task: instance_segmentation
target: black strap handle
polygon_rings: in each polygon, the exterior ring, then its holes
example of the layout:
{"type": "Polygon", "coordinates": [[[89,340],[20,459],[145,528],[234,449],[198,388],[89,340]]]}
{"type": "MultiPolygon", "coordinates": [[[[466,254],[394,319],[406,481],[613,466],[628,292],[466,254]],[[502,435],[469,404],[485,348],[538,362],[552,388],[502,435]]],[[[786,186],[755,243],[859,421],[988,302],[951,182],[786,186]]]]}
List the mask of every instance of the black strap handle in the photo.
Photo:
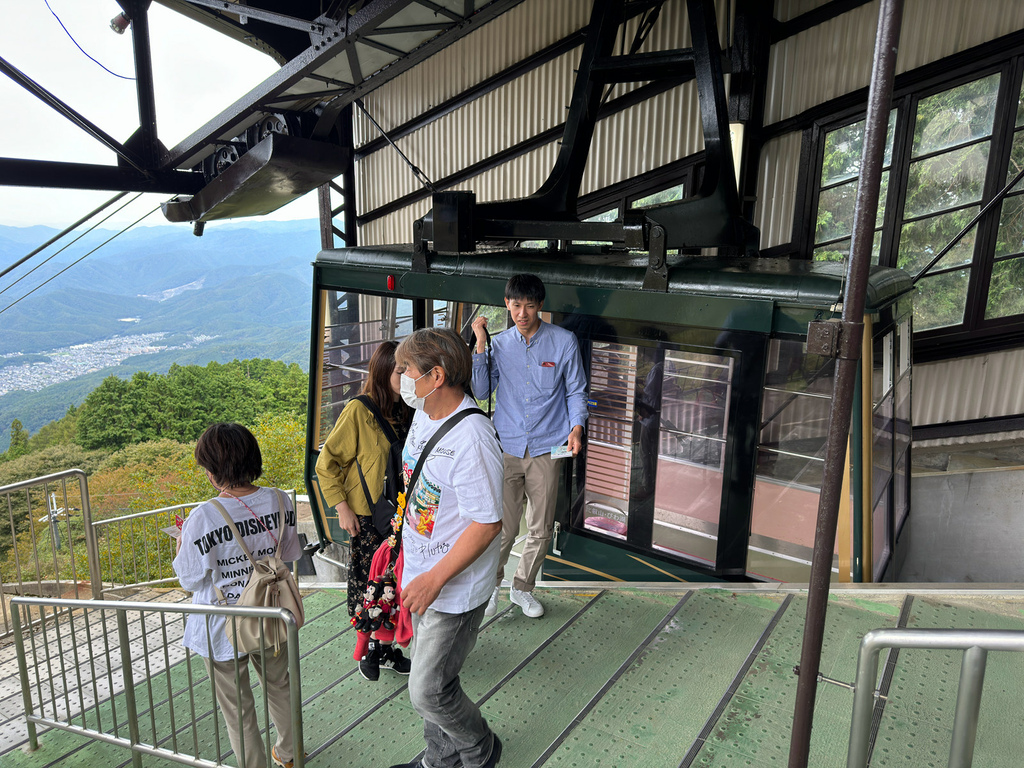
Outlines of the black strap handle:
{"type": "Polygon", "coordinates": [[[377,406],[368,395],[359,395],[354,398],[364,405],[374,416],[389,442],[393,443],[399,439],[392,426],[383,415],[377,406]]]}

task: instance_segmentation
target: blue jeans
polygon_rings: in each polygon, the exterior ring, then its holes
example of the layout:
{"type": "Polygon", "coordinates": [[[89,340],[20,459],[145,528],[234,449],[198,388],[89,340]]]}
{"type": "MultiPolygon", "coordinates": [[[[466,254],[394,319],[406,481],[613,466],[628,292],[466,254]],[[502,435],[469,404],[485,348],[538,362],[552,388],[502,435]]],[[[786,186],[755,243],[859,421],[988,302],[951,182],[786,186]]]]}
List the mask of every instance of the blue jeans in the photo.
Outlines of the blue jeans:
{"type": "Polygon", "coordinates": [[[459,765],[472,768],[484,765],[490,756],[494,741],[493,734],[477,706],[462,690],[459,674],[465,660],[475,644],[486,604],[462,614],[448,614],[428,609],[423,616],[412,614],[413,638],[411,647],[412,667],[408,684],[411,702],[416,712],[423,717],[426,746],[424,761],[431,768],[454,768],[459,765]]]}

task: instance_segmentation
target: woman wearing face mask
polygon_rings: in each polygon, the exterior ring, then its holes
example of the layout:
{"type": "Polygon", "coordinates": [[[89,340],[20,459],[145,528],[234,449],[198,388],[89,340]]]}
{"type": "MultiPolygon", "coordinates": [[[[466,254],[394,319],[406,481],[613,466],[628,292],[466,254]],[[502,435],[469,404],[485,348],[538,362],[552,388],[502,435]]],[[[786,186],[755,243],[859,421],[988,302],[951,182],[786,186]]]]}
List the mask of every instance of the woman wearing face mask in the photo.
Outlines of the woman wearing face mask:
{"type": "MultiPolygon", "coordinates": [[[[316,465],[316,472],[325,501],[336,510],[340,526],[350,535],[350,561],[348,577],[348,607],[350,616],[354,616],[363,604],[372,557],[385,538],[373,524],[370,508],[362,482],[373,491],[382,487],[391,444],[370,408],[358,399],[352,399],[345,406],[322,449],[316,465]]],[[[394,340],[380,343],[369,361],[367,378],[361,394],[369,398],[392,427],[400,443],[404,444],[413,413],[400,398],[400,376],[395,366],[395,351],[398,345],[394,340]]],[[[364,677],[375,681],[380,665],[408,675],[409,662],[397,647],[374,645],[375,655],[380,660],[377,665],[361,665],[360,670],[364,677]]]]}
{"type": "Polygon", "coordinates": [[[407,498],[402,533],[401,603],[411,613],[413,662],[408,687],[412,705],[424,721],[425,754],[423,758],[394,768],[459,765],[469,768],[494,768],[501,756],[502,744],[460,684],[459,673],[466,658],[474,646],[493,585],[499,551],[502,514],[502,453],[492,424],[465,392],[473,371],[469,348],[457,333],[449,329],[423,328],[403,340],[395,355],[402,373],[401,390],[404,401],[417,410],[402,455],[407,479],[420,463],[418,478],[406,491],[407,498]]]}

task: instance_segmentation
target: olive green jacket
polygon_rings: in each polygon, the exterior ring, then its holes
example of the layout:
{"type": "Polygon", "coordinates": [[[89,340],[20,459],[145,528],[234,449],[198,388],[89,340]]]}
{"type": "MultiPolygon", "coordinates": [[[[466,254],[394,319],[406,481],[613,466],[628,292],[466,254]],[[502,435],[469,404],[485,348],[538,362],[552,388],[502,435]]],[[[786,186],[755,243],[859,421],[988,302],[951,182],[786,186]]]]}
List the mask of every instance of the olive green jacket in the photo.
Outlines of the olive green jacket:
{"type": "Polygon", "coordinates": [[[352,399],[345,406],[323,447],[316,464],[316,472],[324,499],[332,508],[344,500],[354,513],[361,516],[369,516],[371,512],[356,469],[357,460],[371,494],[375,498],[382,492],[390,444],[370,410],[358,400],[352,399]]]}

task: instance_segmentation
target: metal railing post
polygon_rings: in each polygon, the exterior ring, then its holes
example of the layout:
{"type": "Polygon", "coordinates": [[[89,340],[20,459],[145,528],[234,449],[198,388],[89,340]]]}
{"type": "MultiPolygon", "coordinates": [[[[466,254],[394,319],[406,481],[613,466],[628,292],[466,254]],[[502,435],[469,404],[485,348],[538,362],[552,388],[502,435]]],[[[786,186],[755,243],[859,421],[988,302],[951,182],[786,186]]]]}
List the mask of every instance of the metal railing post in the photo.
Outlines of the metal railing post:
{"type": "Polygon", "coordinates": [[[86,543],[87,559],[92,597],[97,600],[102,599],[102,579],[98,541],[97,535],[92,523],[91,507],[89,499],[87,477],[83,471],[80,477],[81,500],[86,543]]]}
{"type": "Polygon", "coordinates": [[[873,714],[875,680],[877,680],[879,655],[882,645],[878,640],[879,629],[867,633],[862,640],[859,655],[855,681],[853,711],[848,752],[847,767],[867,765],[870,732],[873,714]]]}
{"type": "Polygon", "coordinates": [[[11,604],[11,613],[20,679],[27,722],[29,742],[29,751],[34,751],[39,748],[35,724],[31,718],[33,712],[30,679],[29,677],[20,617],[21,613],[20,605],[11,604]]]}
{"type": "Polygon", "coordinates": [[[300,659],[298,637],[298,630],[293,617],[287,623],[287,642],[292,723],[294,750],[293,762],[294,768],[304,768],[305,760],[304,741],[302,725],[302,705],[300,659]]]}
{"type": "Polygon", "coordinates": [[[953,768],[970,768],[973,762],[973,756],[976,739],[987,658],[987,650],[976,646],[967,649],[963,655],[948,767],[953,768]]]}
{"type": "Polygon", "coordinates": [[[121,655],[121,661],[127,722],[128,726],[132,757],[132,764],[134,768],[142,768],[142,754],[136,750],[136,746],[140,743],[140,735],[137,711],[134,693],[134,677],[131,662],[130,641],[126,611],[122,610],[116,610],[116,619],[121,655]]]}

